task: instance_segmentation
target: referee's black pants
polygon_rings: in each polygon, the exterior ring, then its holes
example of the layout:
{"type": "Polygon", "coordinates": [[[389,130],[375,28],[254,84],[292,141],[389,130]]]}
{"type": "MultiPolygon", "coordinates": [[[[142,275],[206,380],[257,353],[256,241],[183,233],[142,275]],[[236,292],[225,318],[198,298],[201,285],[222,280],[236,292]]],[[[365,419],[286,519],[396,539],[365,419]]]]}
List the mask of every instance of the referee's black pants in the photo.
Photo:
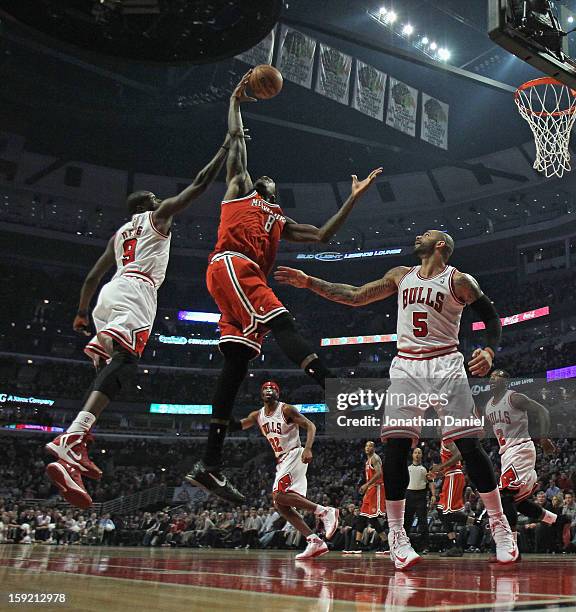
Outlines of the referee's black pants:
{"type": "Polygon", "coordinates": [[[406,500],[404,526],[406,533],[409,535],[415,515],[418,519],[417,531],[422,535],[422,546],[427,547],[429,538],[428,517],[427,489],[417,490],[412,490],[408,489],[406,492],[406,500]]]}

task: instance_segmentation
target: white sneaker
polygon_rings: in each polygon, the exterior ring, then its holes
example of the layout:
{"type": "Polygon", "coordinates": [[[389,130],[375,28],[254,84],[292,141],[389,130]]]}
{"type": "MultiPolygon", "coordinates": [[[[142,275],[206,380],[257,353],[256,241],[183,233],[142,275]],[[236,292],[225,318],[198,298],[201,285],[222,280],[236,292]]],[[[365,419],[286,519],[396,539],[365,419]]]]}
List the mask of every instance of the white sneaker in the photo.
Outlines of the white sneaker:
{"type": "Polygon", "coordinates": [[[327,544],[321,539],[317,537],[312,537],[308,542],[306,549],[295,557],[298,560],[314,558],[325,554],[329,552],[327,544]]]}
{"type": "Polygon", "coordinates": [[[394,564],[396,569],[401,570],[405,570],[417,563],[421,560],[421,557],[415,552],[403,527],[401,530],[390,530],[388,536],[388,540],[390,551],[390,557],[394,564]]]}
{"type": "Polygon", "coordinates": [[[499,517],[489,519],[491,531],[496,547],[496,559],[499,564],[508,564],[516,562],[519,556],[517,545],[507,519],[503,514],[499,517]]]}
{"type": "Polygon", "coordinates": [[[325,530],[326,539],[330,540],[333,536],[338,526],[339,512],[338,508],[328,507],[325,512],[325,513],[320,516],[322,522],[325,530]]]}

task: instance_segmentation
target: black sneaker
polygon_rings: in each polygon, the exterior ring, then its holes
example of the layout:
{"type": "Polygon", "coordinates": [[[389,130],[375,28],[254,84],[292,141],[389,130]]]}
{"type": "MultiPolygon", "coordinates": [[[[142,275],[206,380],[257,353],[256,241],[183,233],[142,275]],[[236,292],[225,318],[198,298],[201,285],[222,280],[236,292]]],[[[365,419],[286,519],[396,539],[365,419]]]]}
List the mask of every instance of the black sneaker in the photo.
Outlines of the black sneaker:
{"type": "Polygon", "coordinates": [[[457,546],[452,546],[452,547],[443,552],[440,556],[443,557],[462,557],[463,555],[463,549],[457,546]]]}
{"type": "Polygon", "coordinates": [[[191,471],[185,478],[186,481],[205,490],[210,493],[222,499],[234,503],[241,504],[247,500],[228,480],[224,475],[216,471],[212,472],[208,470],[203,461],[198,461],[193,467],[191,471]]]}

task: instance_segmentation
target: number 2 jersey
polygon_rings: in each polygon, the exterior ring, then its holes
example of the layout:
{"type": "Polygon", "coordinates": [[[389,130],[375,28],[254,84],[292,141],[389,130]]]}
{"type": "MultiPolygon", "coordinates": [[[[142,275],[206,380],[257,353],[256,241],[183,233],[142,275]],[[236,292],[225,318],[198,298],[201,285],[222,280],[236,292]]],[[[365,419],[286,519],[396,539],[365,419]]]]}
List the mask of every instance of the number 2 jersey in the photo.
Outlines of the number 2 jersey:
{"type": "Polygon", "coordinates": [[[457,298],[453,286],[453,277],[457,270],[451,266],[446,266],[443,271],[431,278],[425,278],[420,274],[421,266],[414,266],[403,276],[398,285],[397,345],[398,356],[408,359],[427,359],[441,356],[456,352],[459,342],[458,336],[461,316],[465,303],[457,298]]]}
{"type": "Polygon", "coordinates": [[[216,254],[225,252],[240,253],[258,264],[264,275],[268,275],[272,268],[275,260],[282,231],[286,222],[286,218],[280,206],[268,202],[262,198],[258,192],[254,191],[247,195],[233,200],[223,200],[221,207],[221,214],[217,242],[209,260],[216,254]]]}
{"type": "Polygon", "coordinates": [[[117,271],[113,279],[123,276],[147,279],[158,289],[164,280],[169,259],[171,235],[165,235],[155,226],[152,216],[152,210],[142,213],[133,215],[130,221],[121,226],[114,236],[114,249],[117,266],[117,271]]]}
{"type": "Polygon", "coordinates": [[[510,448],[516,445],[531,442],[529,427],[528,415],[526,411],[513,407],[511,399],[515,392],[508,390],[504,394],[500,400],[495,402],[493,396],[487,403],[485,407],[485,418],[489,421],[492,426],[500,447],[499,453],[502,455],[510,448]]]}

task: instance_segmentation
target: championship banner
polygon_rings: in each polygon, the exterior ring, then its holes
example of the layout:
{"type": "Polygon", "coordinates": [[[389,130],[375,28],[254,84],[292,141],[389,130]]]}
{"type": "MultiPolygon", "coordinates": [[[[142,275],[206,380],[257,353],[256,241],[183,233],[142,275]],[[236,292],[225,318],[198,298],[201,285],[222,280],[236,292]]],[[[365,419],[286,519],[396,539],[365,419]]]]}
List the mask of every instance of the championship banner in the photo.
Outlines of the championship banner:
{"type": "Polygon", "coordinates": [[[448,150],[448,129],[449,105],[434,98],[422,92],[422,99],[421,132],[421,139],[433,145],[448,150]]]}
{"type": "Polygon", "coordinates": [[[418,91],[402,82],[390,77],[390,91],[388,103],[386,123],[387,125],[412,136],[415,136],[416,130],[417,103],[418,95],[418,91]]]}
{"type": "Polygon", "coordinates": [[[383,120],[384,100],[387,75],[371,66],[357,60],[353,94],[352,107],[365,114],[381,121],[383,120]]]}
{"type": "Polygon", "coordinates": [[[277,67],[283,75],[283,78],[308,88],[311,88],[315,49],[316,49],[316,41],[300,32],[282,25],[279,44],[279,51],[277,59],[277,67]]]}
{"type": "Polygon", "coordinates": [[[352,62],[352,57],[324,44],[320,43],[320,53],[319,68],[316,83],[316,92],[342,104],[348,104],[349,96],[349,90],[352,62]]]}
{"type": "Polygon", "coordinates": [[[250,65],[254,66],[262,64],[272,64],[275,35],[275,28],[273,28],[266,38],[265,38],[255,46],[247,51],[236,56],[236,58],[250,65]]]}

